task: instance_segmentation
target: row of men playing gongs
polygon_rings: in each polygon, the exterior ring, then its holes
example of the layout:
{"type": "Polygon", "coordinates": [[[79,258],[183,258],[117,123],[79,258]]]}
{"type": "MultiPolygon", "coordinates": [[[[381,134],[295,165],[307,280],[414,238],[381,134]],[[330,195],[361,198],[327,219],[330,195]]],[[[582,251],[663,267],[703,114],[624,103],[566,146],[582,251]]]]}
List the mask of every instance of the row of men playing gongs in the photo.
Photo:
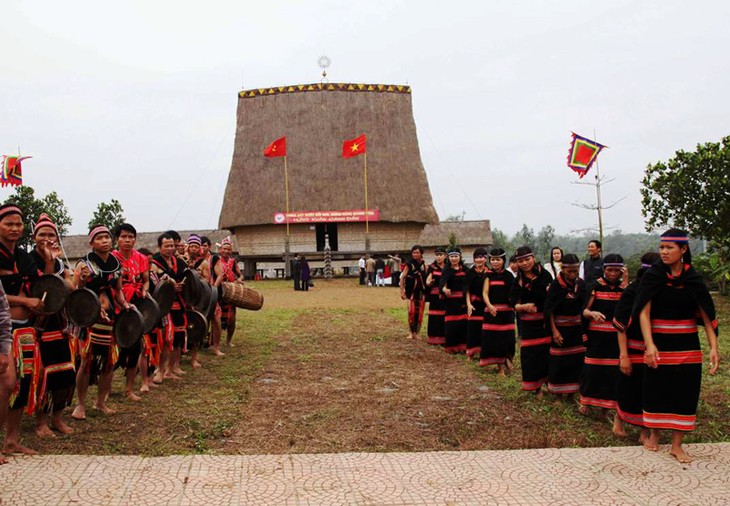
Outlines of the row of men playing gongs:
{"type": "Polygon", "coordinates": [[[129,223],[121,225],[112,232],[103,225],[93,227],[89,234],[90,252],[72,269],[66,268],[60,258],[61,250],[56,225],[44,214],[34,226],[35,247],[29,254],[15,244],[21,235],[7,232],[6,222],[15,220],[22,235],[23,216],[19,210],[0,205],[0,252],[12,255],[15,269],[6,270],[0,264],[0,279],[6,287],[12,324],[14,357],[19,365],[11,371],[16,378],[10,406],[4,451],[33,452],[18,443],[21,412],[38,413],[37,433],[42,436],[53,435],[51,427],[65,433],[72,429],[61,420],[62,409],[71,405],[76,390],[77,401],[72,417],[81,420],[85,419],[85,398],[90,384],[98,383],[99,387],[94,407],[105,413],[114,412],[106,405],[114,370],[124,367],[127,380],[125,395],[132,400],[140,400],[133,390],[138,371],[142,376],[142,393],[167,378],[180,378],[180,361],[183,351],[190,350],[192,367],[200,367],[196,354],[209,332],[215,354],[220,355],[219,344],[222,330],[227,330],[229,343],[235,328],[235,308],[259,309],[264,301],[260,295],[242,284],[242,275],[233,257],[230,238],[223,239],[218,256],[211,254],[209,240],[193,235],[189,236],[185,255],[177,254],[180,235],[171,230],[158,236],[158,253],[135,249],[136,231],[129,223]],[[113,250],[112,234],[117,243],[117,249],[113,250]]]}

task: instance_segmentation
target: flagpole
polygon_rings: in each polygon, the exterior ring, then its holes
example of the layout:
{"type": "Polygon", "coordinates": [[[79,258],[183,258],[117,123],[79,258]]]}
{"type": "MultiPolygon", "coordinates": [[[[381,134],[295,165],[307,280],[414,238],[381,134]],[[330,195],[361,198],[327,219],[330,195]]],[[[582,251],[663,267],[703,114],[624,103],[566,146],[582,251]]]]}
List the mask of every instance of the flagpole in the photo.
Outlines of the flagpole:
{"type": "MultiPolygon", "coordinates": [[[[597,196],[598,225],[599,227],[599,239],[603,244],[603,234],[602,213],[601,190],[601,185],[599,168],[598,157],[596,157],[595,161],[596,169],[595,176],[597,196]]],[[[597,136],[594,128],[594,141],[597,142],[597,136]]]]}
{"type": "Polygon", "coordinates": [[[285,184],[286,204],[286,233],[288,237],[290,235],[289,222],[289,215],[290,211],[289,202],[289,194],[288,173],[287,160],[287,156],[283,156],[284,160],[285,184]]]}
{"type": "Polygon", "coordinates": [[[367,152],[363,153],[364,167],[364,175],[365,197],[365,212],[366,230],[366,234],[369,234],[369,223],[368,200],[368,187],[367,164],[367,152]]]}

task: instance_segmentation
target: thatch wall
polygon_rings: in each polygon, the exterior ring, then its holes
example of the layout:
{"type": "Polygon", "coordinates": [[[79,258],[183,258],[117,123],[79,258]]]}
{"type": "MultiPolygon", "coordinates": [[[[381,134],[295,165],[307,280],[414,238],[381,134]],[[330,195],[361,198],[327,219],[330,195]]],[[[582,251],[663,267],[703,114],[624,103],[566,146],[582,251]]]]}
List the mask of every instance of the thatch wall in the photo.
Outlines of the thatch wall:
{"type": "Polygon", "coordinates": [[[241,91],[239,95],[236,136],[232,163],[219,222],[220,228],[273,224],[273,213],[285,210],[284,168],[282,158],[264,158],[263,151],[268,144],[283,136],[287,136],[290,198],[291,211],[364,209],[363,155],[346,160],[341,157],[343,141],[366,133],[370,209],[380,209],[380,220],[390,222],[438,223],[438,218],[433,206],[427,179],[421,160],[412,108],[410,88],[406,86],[324,84],[241,91]]]}

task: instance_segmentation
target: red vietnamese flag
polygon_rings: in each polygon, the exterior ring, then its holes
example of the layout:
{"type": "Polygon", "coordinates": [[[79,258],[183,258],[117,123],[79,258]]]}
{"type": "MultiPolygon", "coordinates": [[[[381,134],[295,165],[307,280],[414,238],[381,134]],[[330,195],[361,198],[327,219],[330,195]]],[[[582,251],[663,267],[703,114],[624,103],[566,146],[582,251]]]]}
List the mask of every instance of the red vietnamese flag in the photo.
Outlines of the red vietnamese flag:
{"type": "Polygon", "coordinates": [[[272,142],[264,151],[264,157],[281,157],[286,156],[286,138],[285,136],[272,142]]]}
{"type": "Polygon", "coordinates": [[[366,135],[362,133],[362,135],[354,139],[344,141],[343,146],[343,158],[348,158],[356,156],[366,152],[366,135]]]}

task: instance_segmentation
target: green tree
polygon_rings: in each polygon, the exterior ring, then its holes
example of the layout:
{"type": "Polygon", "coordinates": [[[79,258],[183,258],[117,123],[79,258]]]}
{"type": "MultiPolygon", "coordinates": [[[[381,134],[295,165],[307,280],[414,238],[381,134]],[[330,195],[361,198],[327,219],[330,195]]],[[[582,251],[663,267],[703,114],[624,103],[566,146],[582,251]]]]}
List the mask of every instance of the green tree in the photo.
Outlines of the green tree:
{"type": "Polygon", "coordinates": [[[25,185],[15,187],[15,193],[6,199],[6,203],[11,203],[19,207],[23,212],[25,219],[25,225],[23,234],[19,242],[20,246],[29,247],[33,244],[32,235],[32,228],[42,212],[48,214],[57,226],[61,236],[65,235],[69,227],[73,222],[63,201],[54,190],[42,198],[36,198],[35,191],[32,187],[25,185]]]}
{"type": "Polygon", "coordinates": [[[512,241],[516,249],[517,248],[523,246],[529,246],[534,252],[536,248],[535,245],[535,235],[533,229],[528,227],[526,224],[523,224],[522,228],[515,234],[512,241]]]}
{"type": "Polygon", "coordinates": [[[509,239],[506,233],[499,229],[493,229],[492,231],[493,243],[494,247],[498,247],[503,249],[507,252],[511,252],[513,248],[509,239]]]}
{"type": "Polygon", "coordinates": [[[646,220],[646,229],[649,231],[662,226],[675,226],[686,230],[691,236],[708,239],[710,250],[717,254],[718,267],[717,272],[722,274],[724,266],[729,262],[728,252],[730,248],[730,159],[730,136],[726,136],[718,143],[699,144],[694,152],[677,151],[674,157],[666,161],[648,165],[642,182],[642,213],[646,220]]]}
{"type": "Polygon", "coordinates": [[[92,226],[101,224],[106,225],[112,232],[116,226],[125,222],[124,211],[119,201],[115,199],[111,199],[109,203],[102,202],[98,204],[97,208],[92,217],[89,223],[89,230],[92,226]]]}
{"type": "Polygon", "coordinates": [[[550,253],[555,241],[555,229],[550,225],[546,225],[539,231],[536,240],[535,238],[536,252],[535,251],[536,256],[546,262],[550,262],[550,253]]]}

